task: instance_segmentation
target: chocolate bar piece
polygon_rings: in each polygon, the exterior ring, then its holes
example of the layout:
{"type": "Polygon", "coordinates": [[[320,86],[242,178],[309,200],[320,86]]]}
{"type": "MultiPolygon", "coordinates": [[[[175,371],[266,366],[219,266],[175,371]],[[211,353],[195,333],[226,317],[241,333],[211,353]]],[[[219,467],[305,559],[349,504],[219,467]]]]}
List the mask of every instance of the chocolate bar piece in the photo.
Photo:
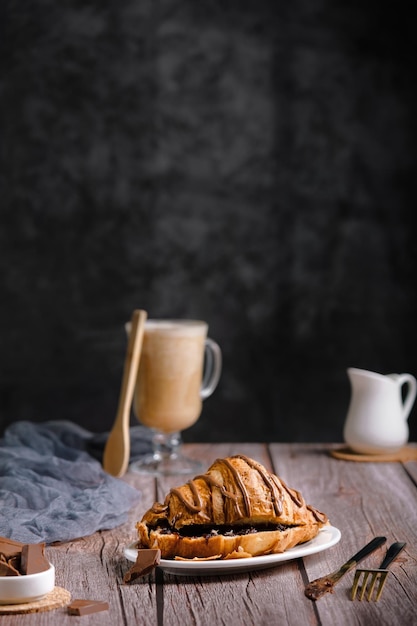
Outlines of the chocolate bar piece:
{"type": "Polygon", "coordinates": [[[10,559],[6,560],[4,556],[0,553],[0,576],[20,576],[20,572],[14,567],[12,559],[10,559]]]}
{"type": "Polygon", "coordinates": [[[160,563],[161,553],[160,549],[138,549],[138,552],[135,564],[131,568],[124,576],[124,582],[129,583],[151,572],[160,563]]]}
{"type": "Polygon", "coordinates": [[[26,544],[22,546],[21,561],[21,568],[22,574],[26,574],[26,575],[38,573],[49,569],[50,565],[44,554],[45,547],[45,543],[41,543],[37,544],[26,544]]]}
{"type": "Polygon", "coordinates": [[[18,554],[18,555],[11,557],[7,559],[8,564],[17,571],[20,576],[21,572],[21,554],[18,554]]]}
{"type": "Polygon", "coordinates": [[[81,616],[107,610],[110,608],[108,602],[91,600],[76,599],[71,602],[71,604],[67,606],[69,615],[74,615],[81,616]]]}
{"type": "Polygon", "coordinates": [[[4,537],[0,537],[0,576],[20,576],[20,563],[21,551],[23,544],[4,537]]]}
{"type": "Polygon", "coordinates": [[[12,540],[5,537],[0,537],[0,554],[3,554],[6,559],[16,556],[21,554],[21,551],[24,544],[23,543],[12,540]]]}

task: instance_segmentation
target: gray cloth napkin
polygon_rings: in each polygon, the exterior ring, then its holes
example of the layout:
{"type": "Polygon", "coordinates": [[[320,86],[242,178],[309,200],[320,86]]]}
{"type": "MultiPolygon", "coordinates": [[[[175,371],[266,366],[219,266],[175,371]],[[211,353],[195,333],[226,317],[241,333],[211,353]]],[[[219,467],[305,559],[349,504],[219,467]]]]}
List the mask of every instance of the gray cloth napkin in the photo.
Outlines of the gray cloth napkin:
{"type": "MultiPolygon", "coordinates": [[[[140,500],[140,492],[122,480],[111,476],[103,470],[99,461],[108,434],[95,435],[75,424],[65,421],[51,421],[38,424],[24,421],[19,421],[9,426],[0,442],[0,535],[26,543],[65,541],[88,535],[100,530],[114,528],[126,521],[128,510],[140,500]]],[[[149,430],[139,426],[132,429],[132,458],[137,458],[151,449],[149,430]]]]}

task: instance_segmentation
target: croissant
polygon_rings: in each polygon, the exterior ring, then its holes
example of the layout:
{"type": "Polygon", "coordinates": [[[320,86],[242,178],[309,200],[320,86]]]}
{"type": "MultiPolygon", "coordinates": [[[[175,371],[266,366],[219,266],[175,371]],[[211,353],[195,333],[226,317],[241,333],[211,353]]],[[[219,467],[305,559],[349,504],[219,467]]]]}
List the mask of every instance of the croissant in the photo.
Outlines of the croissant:
{"type": "Polygon", "coordinates": [[[143,516],[142,520],[136,524],[139,539],[137,548],[160,549],[162,559],[183,559],[240,558],[282,552],[296,545],[313,539],[324,525],[329,523],[328,516],[307,504],[299,492],[288,487],[283,480],[270,473],[258,462],[243,455],[237,455],[216,460],[204,474],[198,476],[179,487],[171,489],[163,503],[156,502],[143,516]]]}

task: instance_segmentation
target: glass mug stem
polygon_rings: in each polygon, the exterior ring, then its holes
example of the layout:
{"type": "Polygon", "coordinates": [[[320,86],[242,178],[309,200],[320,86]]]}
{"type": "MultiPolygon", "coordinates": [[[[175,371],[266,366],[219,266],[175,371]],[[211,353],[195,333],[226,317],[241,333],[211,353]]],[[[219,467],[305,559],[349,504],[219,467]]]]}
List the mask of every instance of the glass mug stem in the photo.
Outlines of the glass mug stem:
{"type": "Polygon", "coordinates": [[[168,458],[174,459],[178,458],[180,449],[182,442],[180,432],[168,433],[164,433],[160,431],[154,431],[152,439],[153,453],[154,460],[158,462],[168,458]]]}

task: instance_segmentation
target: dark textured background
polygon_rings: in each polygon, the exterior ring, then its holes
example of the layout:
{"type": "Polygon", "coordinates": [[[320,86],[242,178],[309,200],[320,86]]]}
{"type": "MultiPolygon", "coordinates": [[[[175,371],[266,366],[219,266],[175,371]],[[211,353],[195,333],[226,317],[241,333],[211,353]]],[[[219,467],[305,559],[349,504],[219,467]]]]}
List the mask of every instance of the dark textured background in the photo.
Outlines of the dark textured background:
{"type": "MultiPolygon", "coordinates": [[[[98,432],[110,428],[116,410],[125,351],[124,324],[134,308],[146,308],[152,317],[196,317],[208,320],[211,336],[223,346],[224,370],[219,390],[205,404],[201,420],[184,434],[187,440],[341,441],[350,392],[346,368],[353,365],[385,373],[407,371],[417,374],[416,233],[412,217],[416,207],[416,109],[412,22],[402,4],[333,0],[296,0],[292,2],[233,0],[82,0],[2,0],[0,11],[1,196],[0,267],[0,430],[13,420],[71,419],[98,432]]],[[[417,438],[417,408],[410,417],[411,437],[417,438]]]]}

